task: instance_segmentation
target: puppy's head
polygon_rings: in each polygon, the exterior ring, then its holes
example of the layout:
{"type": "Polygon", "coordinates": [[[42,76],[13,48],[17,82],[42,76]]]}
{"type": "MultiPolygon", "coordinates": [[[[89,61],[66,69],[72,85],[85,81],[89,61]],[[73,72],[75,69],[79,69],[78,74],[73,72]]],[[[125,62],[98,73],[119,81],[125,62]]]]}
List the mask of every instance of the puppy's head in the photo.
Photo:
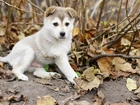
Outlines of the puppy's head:
{"type": "Polygon", "coordinates": [[[49,7],[45,12],[44,17],[44,24],[46,28],[51,36],[57,39],[65,39],[70,37],[71,39],[72,35],[71,37],[72,30],[74,26],[74,24],[73,24],[75,19],[77,16],[77,14],[75,10],[69,7],[66,8],[62,7],[58,7],[53,6],[49,7]]]}

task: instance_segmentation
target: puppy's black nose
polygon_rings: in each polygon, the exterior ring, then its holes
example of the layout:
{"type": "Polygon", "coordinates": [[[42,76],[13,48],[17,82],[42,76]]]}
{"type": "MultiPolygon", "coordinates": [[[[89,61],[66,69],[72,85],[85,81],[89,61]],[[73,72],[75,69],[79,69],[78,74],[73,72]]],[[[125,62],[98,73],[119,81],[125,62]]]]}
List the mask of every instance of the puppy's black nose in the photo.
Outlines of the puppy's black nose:
{"type": "Polygon", "coordinates": [[[65,36],[65,32],[60,32],[60,34],[63,38],[65,36]]]}

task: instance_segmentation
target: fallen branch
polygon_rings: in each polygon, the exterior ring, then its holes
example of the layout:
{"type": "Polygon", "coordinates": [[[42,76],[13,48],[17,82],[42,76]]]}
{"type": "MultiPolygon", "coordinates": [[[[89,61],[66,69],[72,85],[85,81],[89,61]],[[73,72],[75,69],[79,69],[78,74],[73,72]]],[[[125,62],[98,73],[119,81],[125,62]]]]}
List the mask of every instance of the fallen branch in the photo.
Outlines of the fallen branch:
{"type": "Polygon", "coordinates": [[[91,65],[99,59],[105,57],[120,57],[126,59],[140,59],[140,56],[130,56],[123,54],[100,54],[102,55],[98,55],[90,59],[89,64],[90,65],[91,65]]]}

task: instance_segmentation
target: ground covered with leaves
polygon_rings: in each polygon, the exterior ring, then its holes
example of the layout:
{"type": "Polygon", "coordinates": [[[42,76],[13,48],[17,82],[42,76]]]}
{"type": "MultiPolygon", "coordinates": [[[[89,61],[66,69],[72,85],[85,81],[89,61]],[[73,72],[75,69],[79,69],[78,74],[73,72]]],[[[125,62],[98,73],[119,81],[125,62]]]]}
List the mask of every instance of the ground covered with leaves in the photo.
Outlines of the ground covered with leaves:
{"type": "Polygon", "coordinates": [[[67,81],[64,79],[55,79],[49,80],[41,79],[34,77],[31,73],[27,73],[25,74],[29,77],[29,81],[27,82],[15,80],[11,74],[9,70],[5,72],[7,73],[2,76],[8,76],[3,78],[6,78],[4,79],[0,79],[0,104],[3,105],[54,105],[103,105],[139,105],[140,94],[139,96],[140,89],[138,87],[140,83],[140,81],[139,76],[133,75],[130,76],[130,78],[122,77],[119,78],[114,80],[115,79],[105,79],[103,83],[97,88],[92,89],[92,90],[87,92],[83,90],[81,93],[83,94],[77,94],[74,87],[67,81]],[[137,80],[137,87],[135,87],[136,83],[137,80]],[[133,78],[133,80],[128,80],[131,78],[133,78]],[[134,91],[130,91],[134,89],[137,89],[134,91]]]}
{"type": "MultiPolygon", "coordinates": [[[[140,105],[140,0],[133,0],[133,2],[130,0],[107,0],[109,1],[102,0],[96,1],[98,0],[76,0],[72,1],[66,0],[67,1],[59,0],[31,0],[0,0],[0,6],[2,7],[0,10],[0,56],[6,56],[12,49],[15,44],[20,40],[38,31],[42,27],[43,23],[43,12],[47,7],[51,5],[64,6],[69,6],[73,8],[78,12],[78,16],[75,23],[75,27],[77,27],[73,29],[73,39],[71,52],[69,54],[69,60],[72,67],[80,78],[75,78],[76,86],[72,85],[66,80],[64,76],[60,79],[55,78],[51,80],[42,79],[34,77],[31,73],[26,72],[25,74],[29,77],[29,81],[27,82],[17,80],[15,76],[11,73],[12,68],[6,63],[0,62],[0,105],[140,105]]],[[[47,71],[57,70],[58,68],[54,65],[47,65],[43,68],[47,71]]]]}

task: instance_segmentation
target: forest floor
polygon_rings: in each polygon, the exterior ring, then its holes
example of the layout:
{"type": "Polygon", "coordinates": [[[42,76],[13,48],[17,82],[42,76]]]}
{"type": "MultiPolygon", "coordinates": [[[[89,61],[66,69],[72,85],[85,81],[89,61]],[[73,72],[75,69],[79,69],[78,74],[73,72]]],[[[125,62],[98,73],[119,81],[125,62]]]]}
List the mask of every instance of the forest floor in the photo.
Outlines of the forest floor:
{"type": "MultiPolygon", "coordinates": [[[[26,81],[20,81],[16,80],[12,81],[8,81],[3,79],[0,79],[0,100],[2,104],[0,104],[1,105],[36,105],[38,100],[40,96],[41,97],[48,95],[54,98],[59,105],[61,105],[63,101],[70,101],[68,105],[99,105],[94,103],[94,98],[96,95],[98,90],[94,89],[92,91],[88,92],[84,95],[72,101],[67,99],[72,96],[76,93],[74,88],[67,80],[63,79],[58,79],[46,80],[40,79],[35,77],[30,73],[24,73],[29,77],[29,81],[25,82],[26,81]],[[6,96],[9,100],[7,101],[5,100],[6,96]],[[6,103],[10,103],[11,104],[6,104],[6,103]],[[3,98],[3,102],[2,102],[2,98],[3,98]]],[[[104,98],[102,102],[102,105],[140,105],[139,100],[136,100],[136,96],[133,92],[129,92],[127,88],[126,87],[126,78],[122,77],[124,78],[120,78],[117,80],[108,79],[110,80],[104,80],[104,83],[97,89],[100,90],[104,94],[104,98]]],[[[132,78],[137,80],[138,78],[138,76],[134,75],[133,74],[132,78]]],[[[43,104],[41,105],[46,105],[44,104],[43,104]]]]}

